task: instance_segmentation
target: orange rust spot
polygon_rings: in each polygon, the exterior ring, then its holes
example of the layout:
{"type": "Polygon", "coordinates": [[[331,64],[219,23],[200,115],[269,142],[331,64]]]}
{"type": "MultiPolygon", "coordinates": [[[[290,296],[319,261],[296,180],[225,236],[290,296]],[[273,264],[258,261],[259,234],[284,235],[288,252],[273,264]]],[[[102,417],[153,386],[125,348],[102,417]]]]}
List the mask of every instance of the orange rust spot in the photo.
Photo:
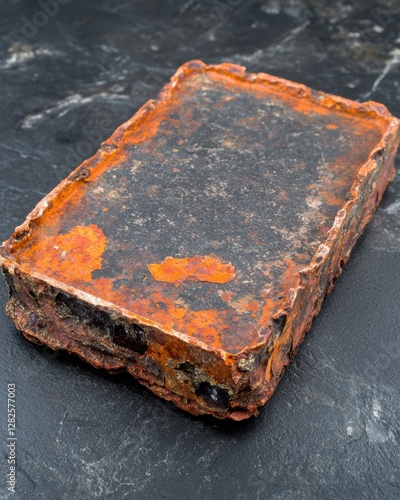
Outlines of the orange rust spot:
{"type": "Polygon", "coordinates": [[[160,263],[156,263],[148,265],[149,270],[155,280],[172,283],[178,285],[185,280],[193,280],[217,283],[223,284],[234,279],[235,275],[235,267],[230,263],[224,263],[217,256],[199,256],[184,258],[180,258],[166,257],[164,261],[160,263]]]}
{"type": "Polygon", "coordinates": [[[232,291],[225,291],[227,292],[218,293],[223,301],[229,304],[229,306],[233,308],[240,314],[250,313],[256,318],[260,308],[260,305],[258,301],[252,298],[252,296],[248,295],[238,298],[235,300],[232,291]]]}
{"type": "Polygon", "coordinates": [[[188,312],[186,316],[177,322],[178,327],[185,331],[190,335],[199,338],[215,348],[222,348],[221,335],[228,329],[228,325],[225,324],[218,311],[210,309],[211,310],[206,310],[192,311],[188,312]]]}
{"type": "Polygon", "coordinates": [[[222,293],[221,292],[220,296],[222,300],[228,303],[232,300],[233,294],[233,292],[231,291],[226,291],[222,293]]]}
{"type": "Polygon", "coordinates": [[[325,127],[330,130],[338,129],[339,127],[337,125],[333,124],[329,124],[325,127]]]}
{"type": "Polygon", "coordinates": [[[31,266],[37,272],[55,277],[56,279],[61,278],[67,279],[73,281],[90,281],[92,278],[92,272],[98,269],[101,269],[102,255],[105,251],[107,239],[102,230],[95,223],[88,226],[77,226],[67,233],[53,236],[40,241],[26,252],[31,266]]]}
{"type": "Polygon", "coordinates": [[[259,326],[261,327],[266,326],[274,313],[276,312],[277,306],[276,302],[271,298],[267,298],[264,305],[262,309],[262,313],[259,319],[259,326]]]}
{"type": "Polygon", "coordinates": [[[282,287],[286,289],[296,286],[298,282],[299,278],[299,273],[298,275],[299,268],[299,264],[297,263],[289,257],[285,257],[284,261],[287,267],[283,272],[280,282],[282,287]]]}

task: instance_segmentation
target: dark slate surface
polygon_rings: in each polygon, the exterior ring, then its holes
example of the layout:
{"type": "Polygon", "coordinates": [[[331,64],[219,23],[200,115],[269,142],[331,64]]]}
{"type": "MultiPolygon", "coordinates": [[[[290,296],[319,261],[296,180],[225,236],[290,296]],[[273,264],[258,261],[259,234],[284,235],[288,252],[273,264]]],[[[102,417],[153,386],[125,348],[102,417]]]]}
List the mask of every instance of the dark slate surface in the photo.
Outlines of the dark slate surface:
{"type": "MultiPolygon", "coordinates": [[[[365,233],[272,400],[258,418],[238,425],[191,417],[149,393],[130,378],[112,376],[97,371],[71,357],[34,346],[22,338],[2,312],[0,316],[1,342],[1,393],[0,426],[2,437],[1,498],[36,499],[98,498],[167,499],[348,499],[397,499],[400,495],[400,316],[399,307],[400,285],[400,175],[389,188],[373,221],[365,233]],[[17,494],[6,492],[6,383],[17,385],[17,494]]],[[[371,98],[385,103],[394,114],[400,116],[400,2],[259,1],[120,1],[70,0],[47,22],[37,1],[0,0],[0,190],[0,239],[7,238],[37,202],[83,159],[91,155],[108,135],[166,82],[180,64],[197,57],[214,64],[225,60],[245,65],[252,71],[265,71],[333,93],[360,100],[371,98]],[[29,26],[26,20],[46,25],[40,28],[29,26]]],[[[2,283],[0,308],[3,312],[7,294],[2,283]]]]}

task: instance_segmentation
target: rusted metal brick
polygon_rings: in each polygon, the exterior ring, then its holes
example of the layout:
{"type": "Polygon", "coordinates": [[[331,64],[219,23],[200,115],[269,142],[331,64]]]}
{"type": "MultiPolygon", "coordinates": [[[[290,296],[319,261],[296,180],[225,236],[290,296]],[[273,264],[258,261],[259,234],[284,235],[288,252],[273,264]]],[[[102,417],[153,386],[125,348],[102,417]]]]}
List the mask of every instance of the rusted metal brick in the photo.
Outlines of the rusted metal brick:
{"type": "Polygon", "coordinates": [[[399,122],[382,105],[372,102],[362,104],[311,90],[305,86],[263,74],[247,74],[244,68],[228,64],[208,67],[196,60],[182,66],[156,100],[149,101],[103,145],[100,150],[43,199],[1,249],[1,263],[11,292],[7,312],[28,339],[75,353],[93,365],[113,371],[126,370],[155,393],[194,414],[207,414],[239,420],[255,415],[270,396],[339,274],[364,226],[368,222],[394,172],[393,162],[399,139],[399,122]]]}

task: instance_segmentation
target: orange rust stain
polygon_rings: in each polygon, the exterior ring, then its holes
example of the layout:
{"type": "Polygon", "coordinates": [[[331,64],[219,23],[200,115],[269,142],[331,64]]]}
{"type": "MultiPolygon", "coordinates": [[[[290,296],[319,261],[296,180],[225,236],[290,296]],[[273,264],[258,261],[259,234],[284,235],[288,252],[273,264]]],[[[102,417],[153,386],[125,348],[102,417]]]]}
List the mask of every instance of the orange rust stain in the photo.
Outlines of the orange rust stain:
{"type": "Polygon", "coordinates": [[[137,145],[148,142],[151,149],[156,154],[157,150],[151,142],[152,139],[157,136],[160,127],[164,126],[163,133],[166,136],[174,135],[176,129],[184,136],[191,136],[201,125],[201,120],[193,118],[194,110],[188,106],[179,108],[180,119],[176,119],[172,118],[174,107],[169,100],[163,99],[158,102],[157,108],[153,109],[146,104],[142,107],[143,111],[146,107],[148,114],[142,116],[140,124],[135,124],[135,127],[130,127],[129,132],[124,138],[126,144],[137,145]]]}
{"type": "Polygon", "coordinates": [[[260,305],[258,301],[251,296],[248,295],[243,297],[238,298],[235,300],[232,291],[227,291],[219,294],[221,299],[225,302],[231,307],[239,314],[243,314],[250,313],[253,317],[257,317],[260,309],[260,305]]]}
{"type": "Polygon", "coordinates": [[[267,325],[273,315],[276,311],[277,307],[277,303],[271,298],[267,298],[263,307],[261,316],[260,317],[258,322],[260,327],[263,327],[267,325]]]}
{"type": "MultiPolygon", "coordinates": [[[[78,214],[88,210],[87,205],[87,192],[90,186],[96,183],[96,179],[101,179],[101,174],[105,171],[116,168],[128,158],[128,152],[123,148],[119,148],[113,152],[106,154],[101,150],[94,156],[82,164],[81,166],[86,164],[90,174],[85,180],[85,182],[72,182],[65,185],[55,200],[51,201],[49,207],[40,218],[40,227],[46,228],[46,233],[56,235],[66,217],[73,220],[76,213],[78,214]]],[[[18,250],[23,257],[27,256],[29,252],[27,252],[23,242],[13,245],[13,252],[18,250]]],[[[35,246],[40,244],[42,236],[39,233],[32,237],[31,241],[35,246]]],[[[103,144],[111,143],[113,138],[111,138],[103,144]]],[[[122,136],[122,130],[114,133],[122,136]]],[[[114,141],[118,142],[117,137],[114,141]]]]}
{"type": "MultiPolygon", "coordinates": [[[[142,305],[147,314],[155,321],[166,326],[169,330],[176,328],[176,323],[181,320],[186,314],[189,308],[186,304],[178,302],[174,294],[170,297],[162,290],[153,290],[151,299],[145,298],[141,300],[142,305]]],[[[135,300],[135,306],[139,303],[135,300]]]]}
{"type": "Polygon", "coordinates": [[[164,261],[160,263],[156,263],[148,265],[149,270],[155,280],[172,283],[178,285],[185,280],[201,281],[217,283],[223,284],[235,278],[235,267],[230,263],[224,263],[217,256],[199,256],[184,258],[180,258],[166,257],[164,261]]]}
{"type": "Polygon", "coordinates": [[[246,116],[246,117],[239,119],[235,121],[235,125],[238,126],[257,131],[259,126],[258,122],[256,117],[252,116],[246,116]]]}
{"type": "Polygon", "coordinates": [[[300,113],[307,115],[313,114],[317,114],[325,116],[329,115],[332,112],[331,109],[321,106],[319,106],[313,102],[309,100],[304,99],[302,100],[298,99],[294,99],[290,96],[291,98],[287,99],[288,103],[292,105],[294,110],[300,113]]]}
{"type": "Polygon", "coordinates": [[[159,127],[163,120],[165,115],[166,102],[161,102],[158,110],[151,109],[145,104],[142,109],[146,108],[148,110],[148,114],[140,117],[141,119],[139,123],[135,123],[135,126],[129,128],[129,135],[127,134],[124,139],[127,144],[140,144],[145,142],[154,137],[158,131],[159,127]]]}
{"type": "Polygon", "coordinates": [[[309,261],[308,254],[298,254],[297,256],[298,264],[288,256],[279,261],[275,261],[270,264],[264,273],[267,278],[271,279],[271,275],[272,267],[279,266],[281,276],[279,283],[275,289],[266,290],[264,293],[264,304],[258,321],[259,327],[263,327],[267,326],[273,317],[282,309],[284,309],[289,306],[289,290],[292,288],[296,288],[299,282],[299,270],[301,267],[301,260],[309,261]],[[277,294],[280,295],[278,299],[274,298],[277,294]]]}
{"type": "Polygon", "coordinates": [[[286,290],[297,285],[299,278],[299,264],[294,261],[289,257],[285,257],[284,261],[286,265],[286,269],[284,270],[280,281],[280,285],[286,290]]]}
{"type": "Polygon", "coordinates": [[[212,310],[206,310],[192,311],[188,312],[184,318],[177,322],[177,327],[189,335],[196,337],[216,348],[222,348],[221,335],[228,329],[228,325],[225,324],[219,312],[211,309],[212,310]]]}
{"type": "Polygon", "coordinates": [[[220,296],[223,301],[228,303],[232,300],[233,296],[233,292],[231,291],[225,291],[222,293],[220,293],[220,296]]]}
{"type": "Polygon", "coordinates": [[[51,236],[39,242],[26,251],[25,257],[27,257],[31,267],[37,272],[58,278],[63,278],[72,281],[90,281],[92,278],[92,272],[101,268],[102,260],[102,255],[106,248],[107,239],[102,230],[95,223],[87,226],[77,226],[67,233],[51,236]]]}
{"type": "Polygon", "coordinates": [[[176,299],[176,292],[169,297],[164,289],[153,289],[151,297],[137,297],[137,290],[125,287],[115,288],[113,280],[108,278],[98,278],[81,284],[81,288],[86,292],[105,298],[110,301],[124,304],[131,309],[135,310],[137,314],[148,318],[162,326],[164,331],[179,331],[190,337],[202,340],[215,348],[223,348],[222,340],[224,332],[228,329],[228,318],[225,311],[219,311],[212,309],[207,310],[191,311],[188,305],[176,299]]]}
{"type": "Polygon", "coordinates": [[[330,130],[338,129],[339,127],[337,125],[333,124],[330,124],[326,125],[326,128],[330,130]]]}

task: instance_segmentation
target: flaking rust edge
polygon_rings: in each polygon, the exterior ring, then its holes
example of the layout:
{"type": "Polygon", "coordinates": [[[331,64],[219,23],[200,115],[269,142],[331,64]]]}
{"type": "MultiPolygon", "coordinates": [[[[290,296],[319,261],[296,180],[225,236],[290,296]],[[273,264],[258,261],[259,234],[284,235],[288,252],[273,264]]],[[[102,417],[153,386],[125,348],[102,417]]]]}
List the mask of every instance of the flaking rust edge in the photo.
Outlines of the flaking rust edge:
{"type": "MultiPolygon", "coordinates": [[[[105,143],[94,157],[84,163],[44,199],[0,249],[0,259],[11,294],[7,312],[28,339],[76,354],[95,366],[115,372],[126,370],[157,394],[194,414],[211,414],[219,418],[244,419],[256,414],[273,392],[327,294],[332,288],[357,239],[370,219],[394,173],[393,163],[399,140],[399,122],[379,103],[358,103],[312,90],[302,85],[263,74],[246,74],[245,68],[229,64],[208,67],[199,61],[192,61],[181,67],[155,100],[149,101],[105,143]],[[218,245],[207,253],[200,250],[182,255],[158,254],[154,247],[138,272],[149,271],[144,277],[150,292],[142,291],[133,280],[127,288],[123,283],[125,275],[94,277],[105,265],[112,235],[99,224],[99,214],[90,212],[88,189],[93,185],[98,187],[102,176],[121,165],[128,165],[134,177],[139,167],[140,146],[150,147],[160,134],[168,154],[171,124],[179,130],[178,120],[168,113],[180,92],[187,92],[191,85],[211,98],[214,92],[212,84],[207,90],[207,78],[219,88],[223,97],[215,103],[235,112],[233,102],[241,92],[269,98],[274,107],[278,99],[283,110],[286,105],[290,125],[294,115],[334,117],[324,128],[332,134],[343,126],[370,145],[360,166],[356,164],[353,181],[330,178],[337,190],[312,185],[306,188],[321,197],[307,201],[312,210],[327,207],[337,215],[320,219],[331,224],[317,233],[319,243],[310,245],[310,253],[296,253],[294,258],[284,255],[262,268],[264,283],[258,296],[247,293],[239,260],[220,255],[218,245]],[[91,221],[66,227],[64,210],[73,195],[75,205],[86,207],[91,221]],[[189,298],[198,293],[197,285],[214,307],[191,307],[189,298]],[[167,133],[161,129],[164,120],[169,120],[167,133]],[[131,168],[132,157],[139,166],[131,168]],[[379,141],[374,139],[379,128],[379,141]]],[[[237,123],[254,134],[260,130],[257,116],[241,116],[237,123]]],[[[186,127],[195,135],[201,120],[190,111],[183,111],[186,127]]],[[[236,147],[234,136],[225,138],[221,150],[236,147]]],[[[276,200],[289,198],[283,186],[277,186],[280,190],[276,200]]],[[[127,242],[117,248],[121,254],[134,248],[127,242]]],[[[259,234],[251,234],[251,244],[261,246],[259,234]]],[[[179,161],[175,161],[171,170],[179,176],[179,161]]],[[[107,201],[118,198],[118,193],[107,192],[107,201]]],[[[147,192],[150,200],[157,186],[151,185],[147,192]]],[[[180,154],[180,140],[173,150],[180,154]]],[[[321,185],[325,179],[322,164],[321,185]]],[[[354,149],[363,147],[354,142],[354,149]]],[[[243,212],[250,219],[255,215],[243,212]]]]}

